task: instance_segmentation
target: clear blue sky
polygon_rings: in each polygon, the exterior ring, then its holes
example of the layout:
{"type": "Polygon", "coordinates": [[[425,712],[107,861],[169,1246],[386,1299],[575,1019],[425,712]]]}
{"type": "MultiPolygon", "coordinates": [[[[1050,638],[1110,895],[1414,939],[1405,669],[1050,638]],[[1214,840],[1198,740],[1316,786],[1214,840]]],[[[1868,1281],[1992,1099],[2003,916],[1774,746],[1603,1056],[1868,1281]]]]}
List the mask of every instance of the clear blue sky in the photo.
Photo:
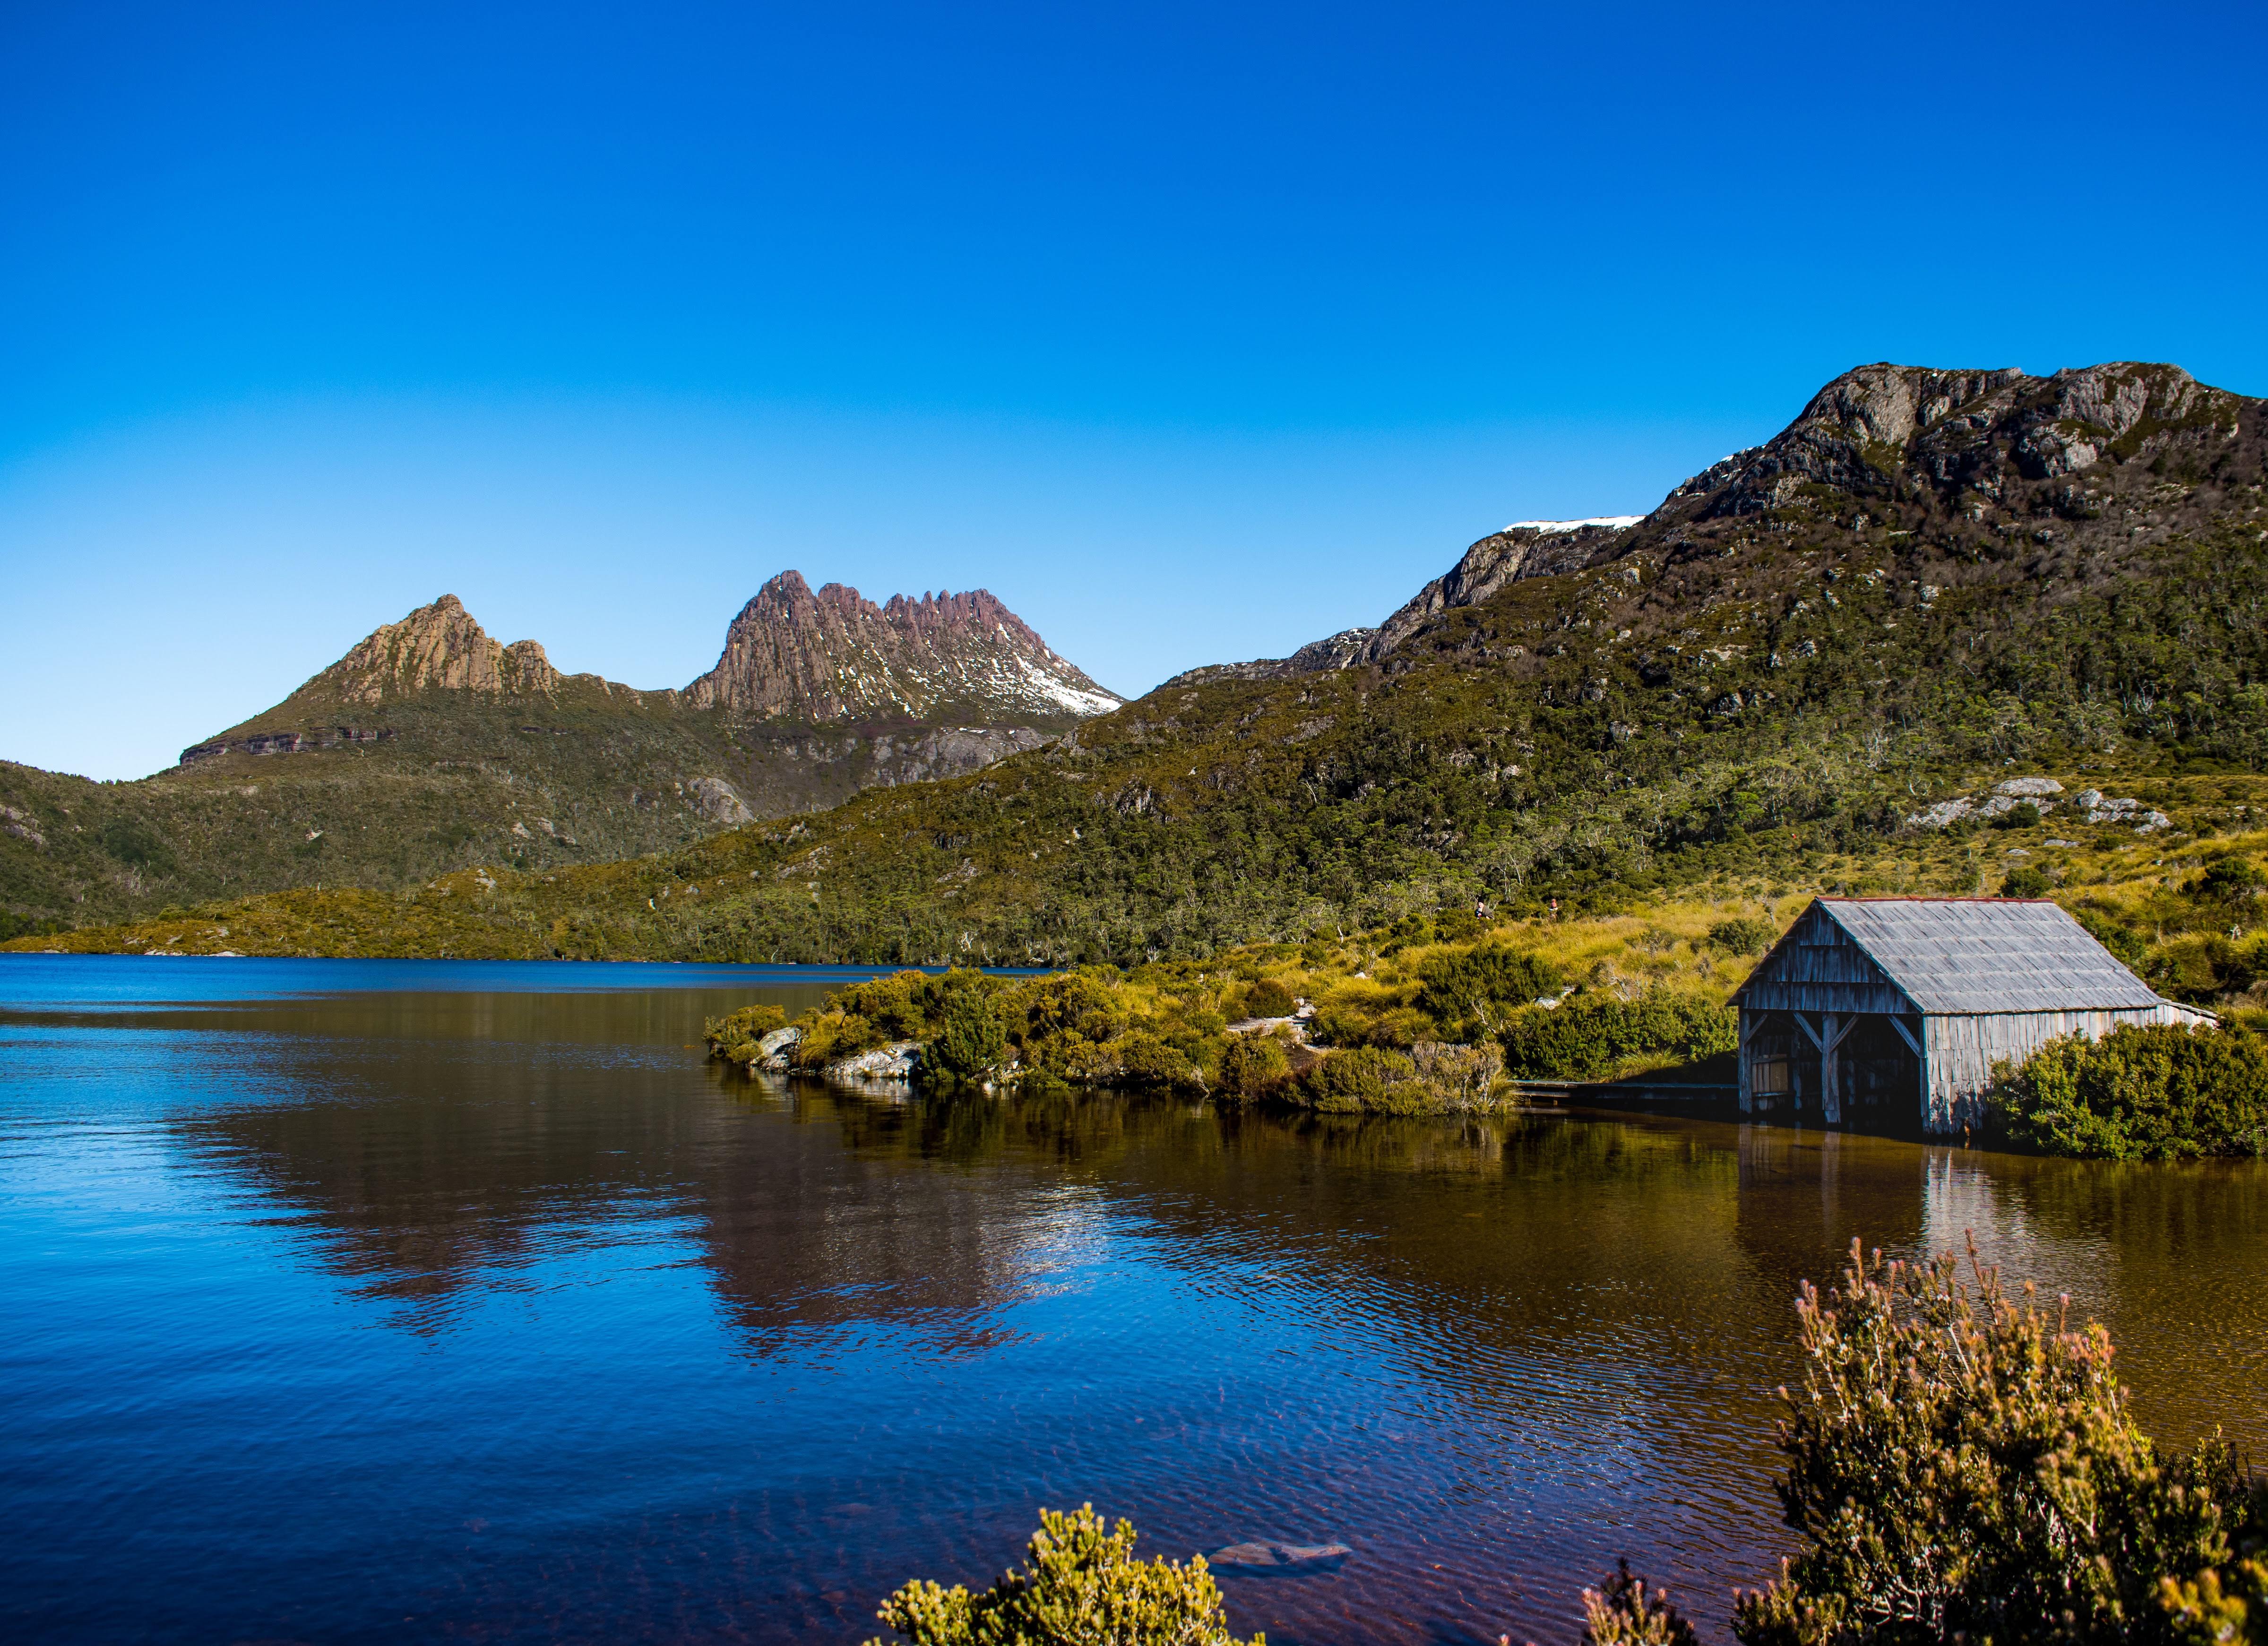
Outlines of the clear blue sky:
{"type": "Polygon", "coordinates": [[[1267,654],[1386,613],[1478,536],[1513,518],[1639,511],[1706,461],[1772,434],[1828,377],[1866,360],[2052,369],[2121,356],[2174,361],[2228,388],[2268,393],[2261,6],[1881,7],[524,4],[107,5],[0,7],[0,756],[102,776],[135,776],[285,694],[378,623],[449,590],[502,639],[540,638],[559,664],[644,686],[681,684],[712,663],[731,613],[780,568],[887,594],[988,585],[1105,683],[1130,694],[1193,663],[1267,654]]]}

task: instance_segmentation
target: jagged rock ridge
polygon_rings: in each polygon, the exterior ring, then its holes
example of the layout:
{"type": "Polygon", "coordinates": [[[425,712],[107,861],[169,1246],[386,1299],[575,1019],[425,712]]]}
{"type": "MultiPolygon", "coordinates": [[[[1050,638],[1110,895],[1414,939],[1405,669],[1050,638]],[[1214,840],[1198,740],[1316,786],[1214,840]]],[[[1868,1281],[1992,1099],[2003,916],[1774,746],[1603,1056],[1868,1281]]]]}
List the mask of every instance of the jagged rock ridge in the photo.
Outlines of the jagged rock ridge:
{"type": "Polygon", "coordinates": [[[1375,628],[1354,628],[1307,645],[1288,658],[1193,669],[1167,684],[1282,678],[1382,662],[1452,609],[1477,605],[1519,579],[1564,574],[1658,547],[1677,552],[1683,528],[1804,507],[1845,511],[1858,526],[1867,522],[1852,503],[1911,487],[1933,492],[1939,508],[1982,522],[2024,485],[2068,477],[2055,501],[2067,536],[2109,538],[2113,528],[2092,529],[2104,494],[2085,483],[2088,471],[2145,454],[2171,435],[2219,430],[2235,439],[2249,399],[2200,384],[2183,369],[2165,364],[2115,362],[2036,378],[2015,369],[1943,370],[1875,364],[1853,369],[1825,386],[1786,429],[1766,443],[1728,456],[1675,488],[1651,514],[1560,522],[1521,522],[1470,545],[1456,564],[1375,628]]]}
{"type": "Polygon", "coordinates": [[[786,570],[767,583],[733,621],[718,665],[687,687],[687,700],[697,708],[721,707],[748,718],[818,724],[859,720],[919,722],[949,716],[1065,725],[1117,707],[1121,701],[1046,646],[1038,635],[987,591],[892,599],[880,606],[843,584],[829,583],[814,593],[799,573],[786,570]]]}

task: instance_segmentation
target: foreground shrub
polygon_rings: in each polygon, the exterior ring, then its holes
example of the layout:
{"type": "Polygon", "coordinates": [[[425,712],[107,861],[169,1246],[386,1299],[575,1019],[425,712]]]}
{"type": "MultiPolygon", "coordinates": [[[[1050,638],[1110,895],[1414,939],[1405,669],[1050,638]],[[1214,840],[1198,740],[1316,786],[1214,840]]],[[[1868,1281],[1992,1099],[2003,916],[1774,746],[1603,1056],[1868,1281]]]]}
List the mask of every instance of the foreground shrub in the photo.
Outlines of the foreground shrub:
{"type": "MultiPolygon", "coordinates": [[[[1789,1468],[1774,1488],[1804,1546],[1765,1591],[1736,1597],[1733,1634],[1743,1646],[2268,1646],[2268,1479],[2248,1480],[2218,1437],[2188,1454],[2163,1455],[2135,1424],[2110,1370],[2112,1346],[2099,1324],[2073,1331],[2025,1288],[2020,1303],[1970,1254],[1971,1287],[1950,1255],[1918,1268],[1868,1257],[1854,1239],[1841,1285],[1824,1298],[1806,1282],[1797,1304],[1806,1373],[1778,1434],[1789,1468]]],[[[1134,1529],[1123,1520],[1109,1533],[1088,1506],[1073,1517],[1044,1512],[1026,1564],[982,1595],[914,1582],[890,1596],[880,1616],[918,1646],[1233,1646],[1219,1595],[1200,1557],[1184,1566],[1133,1560],[1134,1529]]],[[[1599,1589],[1584,1592],[1586,1646],[1698,1646],[1695,1627],[1624,1562],[1599,1589]]],[[[1329,1060],[1383,1078],[1395,1055],[1365,1049],[1329,1060]]],[[[1414,1064],[1388,1085],[1418,1079],[1414,1064]]]]}
{"type": "MultiPolygon", "coordinates": [[[[918,1646],[1240,1646],[1228,1631],[1223,1598],[1201,1555],[1184,1565],[1161,1559],[1144,1563],[1133,1556],[1136,1530],[1123,1518],[1109,1531],[1090,1504],[1070,1515],[1043,1510],[1022,1568],[1010,1571],[982,1595],[924,1581],[911,1582],[887,1597],[879,1614],[880,1620],[918,1646]]],[[[1251,1646],[1264,1646],[1264,1635],[1255,1635],[1251,1646]]]]}
{"type": "MultiPolygon", "coordinates": [[[[2268,1646],[2268,1553],[2239,1560],[2225,1572],[2207,1569],[2192,1581],[2162,1578],[2158,1597],[2173,1639],[2185,1646],[2218,1646],[2242,1642],[2246,1646],[2268,1646]]],[[[2253,1520],[2255,1530],[2268,1522],[2268,1506],[2263,1506],[2253,1520]]],[[[2257,1535],[2248,1545],[2254,1551],[2261,1550],[2262,1541],[2257,1535]]]]}
{"type": "Polygon", "coordinates": [[[2169,1025],[2128,1025],[2091,1041],[2076,1035],[2052,1040],[2020,1065],[1999,1064],[1985,1097],[1991,1125],[2017,1144],[2051,1153],[2124,1159],[2164,1159],[2188,1156],[2258,1154],[2268,1149],[2268,1042],[2250,1032],[2169,1025]]]}
{"type": "MultiPolygon", "coordinates": [[[[1789,1471],[1776,1485],[1787,1522],[1806,1541],[1777,1583],[1736,1601],[1734,1633],[1747,1646],[1795,1646],[1833,1642],[2090,1642],[2172,1640],[2182,1613],[2166,1599],[2166,1579],[2197,1585],[2232,1558],[2231,1532],[2250,1536],[2252,1507],[2228,1449],[2216,1440],[2189,1456],[2163,1458],[2134,1422],[2110,1370],[2111,1344],[2100,1325],[2074,1331],[2038,1304],[2029,1285],[2018,1303],[1970,1259],[1976,1287],[1963,1285],[1951,1255],[1922,1268],[1865,1258],[1855,1241],[1842,1286],[1823,1300],[1808,1282],[1798,1302],[1805,1380],[1778,1431],[1789,1471]]],[[[2211,1598],[2195,1589],[2196,1610],[2227,1617],[2229,1595],[2216,1576],[2211,1598]]]]}
{"type": "Polygon", "coordinates": [[[1587,1646],[1700,1646],[1697,1632],[1670,1601],[1667,1592],[1650,1589],[1643,1578],[1634,1576],[1626,1559],[1617,1561],[1617,1570],[1596,1590],[1582,1592],[1587,1620],[1583,1639],[1587,1646]]]}
{"type": "Polygon", "coordinates": [[[1531,1007],[1513,1016],[1502,1034],[1506,1071],[1518,1077],[1591,1080],[1609,1078],[1634,1064],[1656,1066],[1693,1062],[1737,1047],[1737,1014],[1723,1003],[1693,995],[1658,988],[1628,1003],[1610,994],[1586,992],[1552,1009],[1531,1007]]]}

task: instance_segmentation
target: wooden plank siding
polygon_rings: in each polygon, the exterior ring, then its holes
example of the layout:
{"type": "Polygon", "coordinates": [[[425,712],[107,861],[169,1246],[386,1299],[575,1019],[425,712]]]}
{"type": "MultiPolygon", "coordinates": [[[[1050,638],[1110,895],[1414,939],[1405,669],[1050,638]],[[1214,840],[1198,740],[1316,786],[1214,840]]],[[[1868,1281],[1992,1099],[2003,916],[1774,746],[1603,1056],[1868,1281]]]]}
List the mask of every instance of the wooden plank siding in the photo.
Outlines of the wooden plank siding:
{"type": "Polygon", "coordinates": [[[2169,1003],[2149,1010],[2082,1010],[2056,1012],[1933,1015],[1929,1016],[1923,1129],[1931,1135],[1955,1135],[1965,1127],[1982,1127],[1984,1092],[1991,1082],[1992,1063],[2004,1060],[2021,1062],[2053,1039],[2074,1033],[2095,1039],[2124,1024],[2147,1025],[2195,1020],[2199,1016],[2169,1003]]]}

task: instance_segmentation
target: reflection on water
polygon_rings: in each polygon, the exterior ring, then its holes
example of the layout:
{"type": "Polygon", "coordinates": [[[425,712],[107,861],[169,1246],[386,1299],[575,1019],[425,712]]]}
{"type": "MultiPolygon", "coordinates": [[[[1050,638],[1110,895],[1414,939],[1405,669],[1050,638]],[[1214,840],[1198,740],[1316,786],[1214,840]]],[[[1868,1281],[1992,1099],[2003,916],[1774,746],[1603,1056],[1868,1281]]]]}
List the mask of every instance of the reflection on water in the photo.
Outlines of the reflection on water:
{"type": "Polygon", "coordinates": [[[2256,1164],[2125,1168],[2023,1159],[1814,1132],[1571,1113],[1455,1123],[1254,1117],[1174,1101],[1069,1096],[945,1100],[756,1084],[703,1062],[700,1018],[761,994],[799,1006],[820,984],[585,968],[451,969],[423,990],[326,962],[279,966],[224,994],[211,967],[153,960],[87,971],[0,969],[0,1257],[18,1332],[0,1354],[12,1457],[0,1491],[28,1574],[4,1600],[13,1636],[35,1639],[863,1640],[879,1594],[914,1573],[985,1582],[1012,1557],[1040,1506],[1094,1502],[1174,1554],[1252,1538],[1350,1543],[1357,1555],[1327,1576],[1225,1578],[1237,1628],[1292,1641],[1572,1639],[1575,1590],[1625,1552],[1719,1619],[1727,1587],[1764,1576],[1783,1543],[1769,1495],[1771,1389],[1795,1375],[1788,1304],[1800,1278],[1827,1279],[1853,1234],[1903,1255],[1977,1243],[2110,1324],[2146,1422],[2172,1439],[2220,1423],[2257,1451],[2268,1438],[2263,1170],[2256,1164]]]}

